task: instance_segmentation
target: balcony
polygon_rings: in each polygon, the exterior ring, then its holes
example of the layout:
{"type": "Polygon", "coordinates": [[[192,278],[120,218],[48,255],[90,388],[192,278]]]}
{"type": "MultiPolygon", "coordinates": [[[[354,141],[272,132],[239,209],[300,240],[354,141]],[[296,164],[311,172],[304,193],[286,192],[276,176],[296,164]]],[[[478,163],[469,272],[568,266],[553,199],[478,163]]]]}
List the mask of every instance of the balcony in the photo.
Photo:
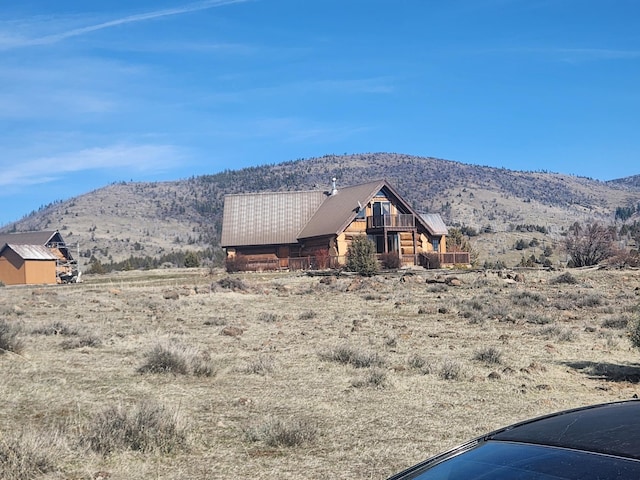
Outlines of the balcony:
{"type": "Polygon", "coordinates": [[[414,215],[408,214],[399,214],[395,215],[385,215],[367,216],[367,229],[384,229],[407,230],[415,229],[415,219],[414,215]]]}

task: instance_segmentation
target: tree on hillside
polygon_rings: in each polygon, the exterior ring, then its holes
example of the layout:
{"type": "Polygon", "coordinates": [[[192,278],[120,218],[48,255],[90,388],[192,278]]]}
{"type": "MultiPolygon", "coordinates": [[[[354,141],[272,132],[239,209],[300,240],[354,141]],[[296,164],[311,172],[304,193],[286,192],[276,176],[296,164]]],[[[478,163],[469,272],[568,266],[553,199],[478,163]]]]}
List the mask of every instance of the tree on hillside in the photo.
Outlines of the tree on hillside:
{"type": "Polygon", "coordinates": [[[579,267],[596,265],[602,261],[611,257],[616,251],[614,242],[615,238],[615,231],[596,222],[584,226],[576,221],[570,228],[568,233],[564,241],[564,247],[567,253],[571,257],[570,266],[579,267]]]}
{"type": "Polygon", "coordinates": [[[187,268],[194,268],[199,267],[200,263],[198,256],[195,252],[191,251],[187,251],[185,255],[184,262],[184,266],[187,268]]]}

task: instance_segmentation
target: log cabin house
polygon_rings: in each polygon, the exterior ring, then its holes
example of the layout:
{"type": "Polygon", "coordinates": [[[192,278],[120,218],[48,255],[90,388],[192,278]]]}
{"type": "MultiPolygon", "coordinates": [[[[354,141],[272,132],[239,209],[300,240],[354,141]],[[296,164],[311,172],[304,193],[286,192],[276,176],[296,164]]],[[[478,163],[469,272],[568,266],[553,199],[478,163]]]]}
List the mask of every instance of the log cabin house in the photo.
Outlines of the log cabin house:
{"type": "Polygon", "coordinates": [[[44,282],[39,281],[35,283],[68,283],[76,280],[78,274],[77,261],[73,257],[62,236],[58,230],[52,231],[40,231],[0,234],[0,249],[7,255],[1,259],[6,262],[10,256],[13,262],[5,263],[0,273],[0,281],[6,284],[13,284],[14,278],[28,278],[17,271],[21,268],[28,268],[32,271],[43,270],[47,272],[41,275],[48,280],[44,282]],[[53,268],[54,274],[52,282],[49,273],[51,256],[53,257],[53,268]],[[24,266],[19,259],[19,255],[23,257],[24,266]],[[51,255],[43,255],[45,251],[51,255]]]}
{"type": "Polygon", "coordinates": [[[378,255],[393,253],[399,255],[402,265],[418,265],[424,262],[429,253],[438,255],[440,264],[469,263],[469,253],[447,254],[446,245],[447,229],[439,214],[420,215],[409,205],[388,181],[380,180],[338,189],[334,179],[331,191],[297,191],[232,194],[225,196],[221,245],[226,251],[228,259],[241,263],[240,270],[335,268],[345,264],[347,251],[351,242],[356,236],[365,235],[375,244],[378,255]]]}

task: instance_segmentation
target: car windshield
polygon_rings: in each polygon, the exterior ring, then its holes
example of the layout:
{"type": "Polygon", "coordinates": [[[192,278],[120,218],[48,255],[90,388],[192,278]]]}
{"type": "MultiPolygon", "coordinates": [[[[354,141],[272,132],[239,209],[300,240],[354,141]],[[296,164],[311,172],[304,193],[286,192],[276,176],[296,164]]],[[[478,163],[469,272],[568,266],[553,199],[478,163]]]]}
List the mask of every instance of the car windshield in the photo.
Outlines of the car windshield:
{"type": "Polygon", "coordinates": [[[424,480],[625,480],[640,479],[640,462],[617,457],[560,448],[518,443],[488,441],[471,450],[448,459],[409,478],[424,480]]]}

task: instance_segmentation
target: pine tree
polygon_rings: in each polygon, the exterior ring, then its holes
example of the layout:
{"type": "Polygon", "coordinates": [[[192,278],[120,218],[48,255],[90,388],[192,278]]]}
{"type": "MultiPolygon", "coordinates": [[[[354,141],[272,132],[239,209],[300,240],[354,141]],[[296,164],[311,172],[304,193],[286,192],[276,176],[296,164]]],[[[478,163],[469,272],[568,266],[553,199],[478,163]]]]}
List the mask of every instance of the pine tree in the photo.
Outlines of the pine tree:
{"type": "Polygon", "coordinates": [[[379,267],[377,262],[375,244],[364,236],[358,236],[353,241],[347,251],[347,263],[346,268],[350,271],[356,272],[361,275],[370,276],[377,272],[379,267]]]}

